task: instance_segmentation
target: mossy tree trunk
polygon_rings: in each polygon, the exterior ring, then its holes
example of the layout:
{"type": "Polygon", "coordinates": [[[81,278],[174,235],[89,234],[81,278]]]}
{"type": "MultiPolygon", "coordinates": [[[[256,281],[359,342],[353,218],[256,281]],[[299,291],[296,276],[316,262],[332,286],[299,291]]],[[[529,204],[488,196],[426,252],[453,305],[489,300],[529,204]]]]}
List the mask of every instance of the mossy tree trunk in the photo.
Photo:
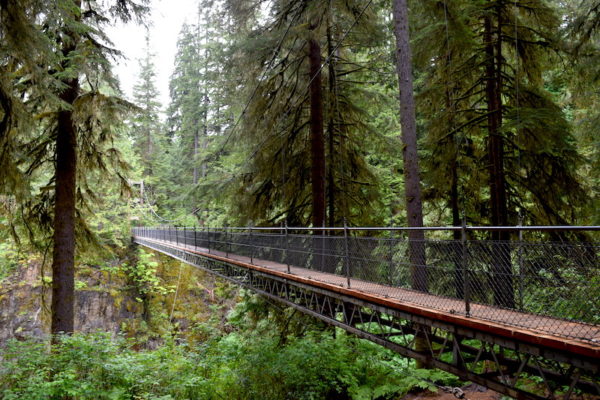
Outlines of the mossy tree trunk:
{"type": "MultiPolygon", "coordinates": [[[[72,107],[79,94],[79,79],[74,71],[69,78],[62,79],[65,87],[58,96],[64,103],[63,108],[58,115],[56,138],[55,191],[53,248],[52,275],[51,332],[54,335],[63,333],[68,334],[74,332],[74,270],[76,241],[75,234],[77,155],[77,133],[73,118],[73,112],[72,107]]],[[[62,56],[64,60],[62,64],[63,70],[73,68],[72,63],[73,52],[77,49],[78,35],[74,32],[65,28],[65,38],[63,39],[62,56]]],[[[80,1],[74,1],[74,5],[78,11],[81,5],[80,1]]],[[[80,15],[73,15],[73,20],[80,20],[80,15]]]]}

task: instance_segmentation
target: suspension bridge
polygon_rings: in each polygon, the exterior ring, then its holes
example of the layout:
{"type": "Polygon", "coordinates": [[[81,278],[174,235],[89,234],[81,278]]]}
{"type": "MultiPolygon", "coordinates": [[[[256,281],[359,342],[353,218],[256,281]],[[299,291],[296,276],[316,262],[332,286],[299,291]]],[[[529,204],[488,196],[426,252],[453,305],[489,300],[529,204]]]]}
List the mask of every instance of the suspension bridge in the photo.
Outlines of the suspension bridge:
{"type": "Polygon", "coordinates": [[[600,227],[461,227],[429,228],[240,228],[138,227],[133,230],[134,242],[219,276],[405,356],[517,399],[570,398],[574,393],[600,396],[600,244],[593,241],[546,241],[546,232],[558,238],[581,236],[584,231],[599,231],[600,227]],[[516,239],[499,243],[483,239],[491,230],[510,230],[516,239]],[[408,240],[407,233],[412,229],[424,229],[425,241],[408,240]],[[419,253],[422,259],[417,264],[409,262],[411,253],[419,253]]]}

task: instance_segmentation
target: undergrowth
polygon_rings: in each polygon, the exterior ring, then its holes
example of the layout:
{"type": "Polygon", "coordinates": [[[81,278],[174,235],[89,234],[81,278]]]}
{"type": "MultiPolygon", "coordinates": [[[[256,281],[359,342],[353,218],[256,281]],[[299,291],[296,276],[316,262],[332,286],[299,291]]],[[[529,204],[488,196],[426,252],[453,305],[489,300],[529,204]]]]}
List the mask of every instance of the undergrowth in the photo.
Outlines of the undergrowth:
{"type": "Polygon", "coordinates": [[[137,351],[135,343],[120,337],[115,339],[106,334],[76,335],[63,337],[52,349],[47,344],[34,341],[11,341],[0,353],[0,398],[5,400],[74,399],[143,399],[152,400],[183,399],[257,399],[265,400],[288,399],[395,399],[416,387],[428,388],[429,384],[419,378],[424,378],[448,383],[452,376],[439,371],[416,370],[405,360],[373,344],[338,333],[334,338],[330,331],[308,333],[304,336],[290,339],[283,346],[278,335],[231,333],[194,345],[168,338],[158,349],[137,351]]]}

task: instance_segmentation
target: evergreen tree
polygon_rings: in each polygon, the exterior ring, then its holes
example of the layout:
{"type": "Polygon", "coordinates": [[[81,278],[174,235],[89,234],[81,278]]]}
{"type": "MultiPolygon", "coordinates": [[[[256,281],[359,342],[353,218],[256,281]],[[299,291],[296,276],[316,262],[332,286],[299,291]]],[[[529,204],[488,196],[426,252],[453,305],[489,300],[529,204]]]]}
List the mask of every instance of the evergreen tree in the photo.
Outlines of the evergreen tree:
{"type": "Polygon", "coordinates": [[[167,122],[171,143],[169,148],[171,163],[177,166],[167,182],[177,182],[181,189],[168,198],[174,199],[169,207],[182,208],[183,204],[191,205],[192,210],[206,210],[212,207],[212,197],[218,201],[223,195],[214,191],[214,178],[210,173],[219,168],[215,156],[211,156],[214,139],[220,136],[230,119],[229,103],[232,99],[227,96],[226,91],[228,76],[225,66],[225,55],[228,51],[227,22],[223,22],[223,4],[217,1],[204,1],[199,4],[196,24],[185,24],[182,28],[179,39],[174,72],[171,77],[170,86],[171,101],[167,113],[167,122]]]}
{"type": "Polygon", "coordinates": [[[456,224],[459,202],[469,221],[475,223],[516,224],[520,212],[524,221],[539,224],[557,224],[575,222],[573,211],[583,202],[583,193],[577,177],[573,173],[582,161],[574,146],[570,127],[565,115],[546,89],[543,72],[549,70],[558,60],[556,55],[561,46],[555,33],[559,31],[559,21],[550,5],[543,1],[529,2],[490,1],[480,4],[469,2],[423,2],[421,12],[428,17],[418,26],[419,38],[427,44],[420,47],[417,56],[418,71],[424,74],[424,86],[420,89],[420,99],[426,118],[428,136],[425,142],[432,157],[428,159],[426,178],[428,182],[427,199],[445,198],[452,210],[452,222],[456,224]],[[487,173],[479,167],[485,158],[488,169],[487,173]],[[487,188],[480,184],[484,177],[489,183],[487,188]],[[544,197],[547,187],[556,188],[544,197]]]}
{"type": "MultiPolygon", "coordinates": [[[[243,205],[248,219],[260,223],[287,222],[294,225],[313,223],[319,226],[326,222],[340,226],[344,217],[355,223],[370,221],[374,214],[369,210],[377,204],[374,177],[365,160],[363,139],[371,132],[362,113],[355,105],[359,91],[350,82],[352,73],[362,69],[355,53],[373,47],[372,41],[365,40],[367,31],[379,40],[379,27],[371,22],[372,10],[365,10],[365,4],[332,1],[326,4],[308,1],[299,2],[279,1],[274,3],[266,22],[252,27],[247,40],[238,46],[245,50],[239,64],[248,82],[247,91],[248,106],[243,116],[240,132],[231,133],[240,137],[244,155],[241,174],[237,178],[236,204],[243,205]],[[345,37],[341,36],[353,25],[353,30],[345,37]],[[333,65],[322,66],[325,60],[333,65]]],[[[246,21],[240,23],[241,29],[247,29],[252,18],[244,14],[246,21]]]]}
{"type": "MultiPolygon", "coordinates": [[[[426,174],[431,188],[427,196],[447,199],[451,209],[452,223],[457,224],[460,202],[469,221],[494,225],[515,225],[521,219],[536,224],[566,224],[576,221],[576,212],[584,201],[584,192],[575,173],[582,160],[573,144],[571,129],[565,115],[546,89],[543,72],[549,69],[561,47],[558,36],[559,22],[554,9],[545,1],[526,2],[497,0],[480,3],[464,2],[425,2],[422,6],[429,18],[418,28],[427,43],[418,57],[426,82],[421,92],[424,109],[434,117],[429,120],[427,142],[431,155],[426,174]],[[426,21],[437,21],[429,27],[426,21]],[[479,168],[483,161],[487,170],[479,168]],[[487,180],[487,187],[480,183],[487,180]]],[[[510,256],[505,247],[500,246],[494,250],[491,285],[497,305],[514,306],[510,276],[510,256]]],[[[495,232],[490,236],[497,241],[509,240],[509,232],[495,232]]]]}
{"type": "Polygon", "coordinates": [[[159,93],[155,85],[156,74],[154,64],[154,55],[150,50],[150,38],[147,30],[146,37],[146,44],[145,55],[143,59],[139,60],[140,71],[138,81],[133,88],[133,94],[134,102],[139,108],[132,121],[131,132],[134,143],[134,147],[142,163],[145,176],[152,176],[157,152],[160,151],[159,134],[161,125],[159,120],[160,104],[158,100],[159,93]]]}
{"type": "Polygon", "coordinates": [[[569,23],[565,26],[566,50],[569,55],[569,68],[562,68],[554,74],[556,78],[554,87],[561,92],[566,100],[564,107],[573,112],[573,117],[576,142],[583,156],[587,158],[590,162],[583,165],[580,171],[581,176],[586,180],[590,200],[583,211],[590,217],[584,222],[593,225],[600,225],[600,215],[596,212],[600,207],[600,71],[600,2],[589,0],[574,4],[559,2],[561,12],[569,23]]]}
{"type": "MultiPolygon", "coordinates": [[[[32,2],[25,4],[2,4],[2,34],[12,46],[4,49],[9,62],[5,67],[18,66],[21,76],[13,75],[12,81],[4,83],[3,90],[12,94],[8,98],[28,98],[18,104],[26,109],[24,113],[18,113],[19,108],[11,105],[2,108],[7,121],[15,121],[26,113],[36,115],[38,136],[24,141],[28,152],[20,167],[29,177],[35,176],[49,164],[54,167],[48,184],[33,198],[29,197],[22,203],[27,221],[36,220],[41,228],[52,230],[53,256],[52,265],[53,279],[52,314],[51,329],[53,334],[73,332],[74,267],[76,240],[82,239],[82,233],[89,232],[82,218],[82,210],[93,193],[89,186],[86,170],[109,171],[108,159],[117,162],[115,149],[110,146],[115,120],[119,120],[126,103],[102,92],[103,85],[115,83],[111,76],[108,57],[116,53],[104,44],[109,41],[102,32],[102,25],[109,21],[105,14],[126,21],[143,14],[147,7],[128,0],[100,6],[95,3],[83,3],[78,0],[62,0],[51,4],[32,2]],[[40,39],[34,45],[33,38],[40,39]],[[21,51],[13,51],[20,46],[21,51]]],[[[23,122],[14,122],[16,127],[23,122]]]]}
{"type": "MultiPolygon", "coordinates": [[[[397,57],[396,64],[399,84],[400,106],[400,116],[402,131],[405,184],[405,193],[408,227],[423,227],[423,215],[420,185],[421,187],[417,141],[415,106],[413,88],[412,63],[412,57],[409,39],[409,27],[408,4],[406,0],[394,0],[393,6],[394,24],[394,31],[396,38],[397,57]]],[[[412,278],[412,287],[421,291],[427,291],[427,272],[425,265],[424,232],[417,230],[413,230],[408,234],[411,241],[410,252],[410,262],[413,267],[412,278]]]]}

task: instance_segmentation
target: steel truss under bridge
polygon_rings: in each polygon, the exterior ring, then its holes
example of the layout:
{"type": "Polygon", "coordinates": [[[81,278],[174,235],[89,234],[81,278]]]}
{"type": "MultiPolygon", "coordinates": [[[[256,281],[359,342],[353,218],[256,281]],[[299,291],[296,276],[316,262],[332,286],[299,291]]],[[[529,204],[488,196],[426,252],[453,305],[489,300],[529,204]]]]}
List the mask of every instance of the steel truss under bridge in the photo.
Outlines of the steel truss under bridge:
{"type": "Polygon", "coordinates": [[[409,278],[414,267],[398,258],[406,241],[401,236],[362,237],[346,228],[338,236],[330,227],[326,235],[309,235],[301,232],[301,228],[272,230],[252,228],[214,230],[170,227],[166,228],[134,228],[134,239],[137,243],[224,278],[403,355],[517,399],[568,398],[574,393],[587,393],[600,396],[600,331],[598,309],[600,289],[598,265],[600,246],[591,243],[575,244],[525,243],[520,233],[518,242],[497,244],[465,239],[467,227],[462,228],[463,237],[461,241],[429,239],[422,245],[427,257],[427,290],[416,291],[403,281],[402,269],[409,278]],[[510,286],[515,298],[512,307],[493,306],[494,290],[483,296],[480,288],[501,283],[491,270],[477,270],[484,264],[493,264],[499,255],[506,258],[504,265],[510,268],[510,286]],[[529,308],[535,301],[528,298],[527,293],[554,276],[561,279],[559,287],[547,287],[553,302],[561,288],[574,304],[546,308],[535,312],[529,308]],[[427,351],[415,351],[414,341],[417,335],[425,339],[427,351]],[[577,318],[557,317],[556,312],[577,313],[577,318]],[[571,270],[585,276],[585,280],[574,278],[568,282],[571,270]],[[586,294],[585,298],[576,297],[579,288],[586,294]],[[449,262],[445,271],[440,259],[449,262]],[[580,260],[568,262],[572,256],[579,256],[580,260]],[[529,384],[534,381],[541,382],[534,388],[529,384]],[[457,265],[461,273],[457,280],[457,265]]]}

